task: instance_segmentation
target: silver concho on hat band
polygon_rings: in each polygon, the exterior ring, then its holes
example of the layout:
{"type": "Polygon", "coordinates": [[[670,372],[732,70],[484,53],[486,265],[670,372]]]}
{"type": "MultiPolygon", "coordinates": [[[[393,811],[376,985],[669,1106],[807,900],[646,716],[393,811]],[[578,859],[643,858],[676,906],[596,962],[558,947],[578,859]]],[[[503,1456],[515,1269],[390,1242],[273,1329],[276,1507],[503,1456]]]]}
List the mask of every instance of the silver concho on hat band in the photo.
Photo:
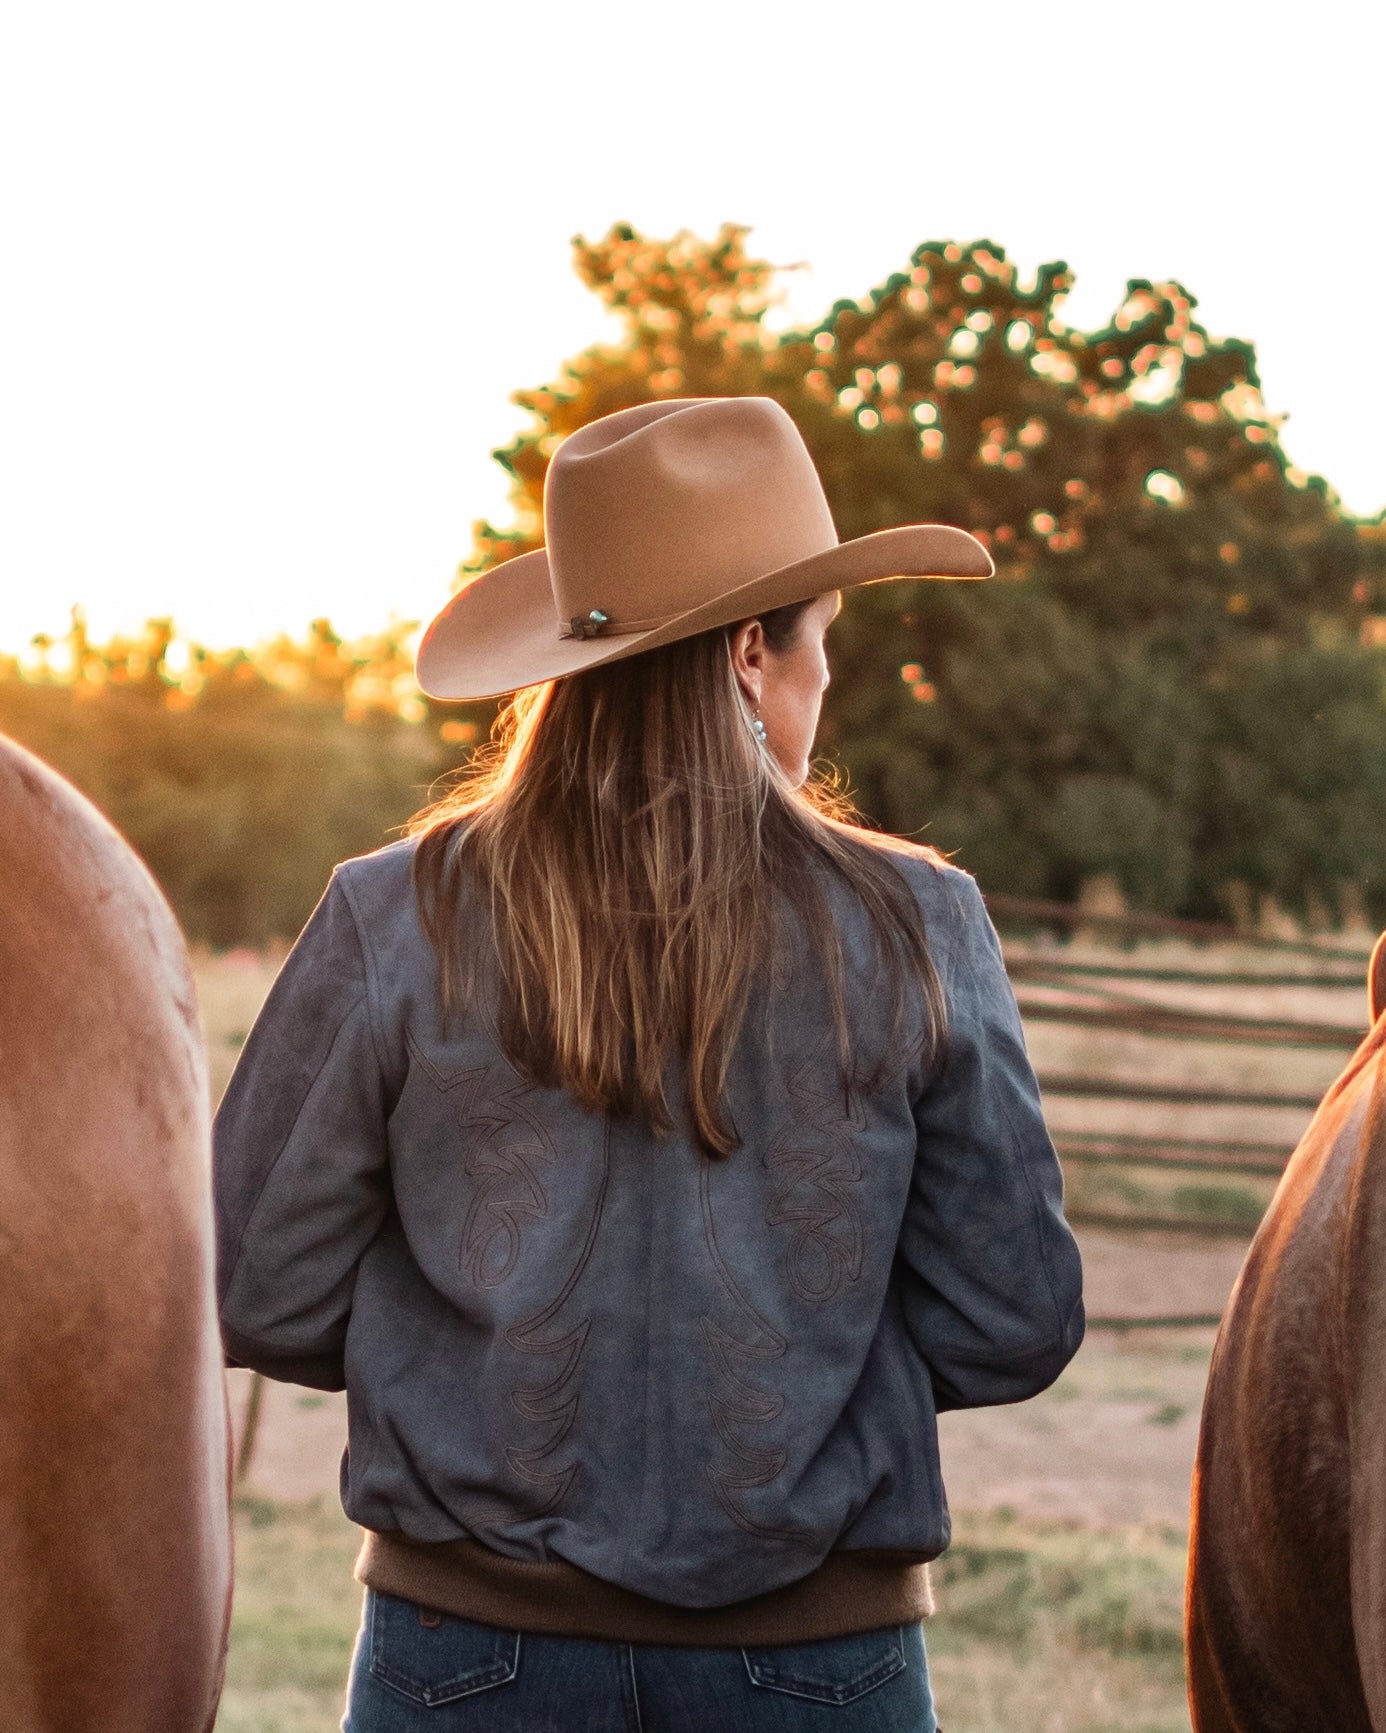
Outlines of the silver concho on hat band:
{"type": "Polygon", "coordinates": [[[569,623],[571,630],[559,633],[561,638],[585,639],[599,634],[609,622],[609,616],[600,609],[591,609],[587,615],[571,616],[569,623]]]}

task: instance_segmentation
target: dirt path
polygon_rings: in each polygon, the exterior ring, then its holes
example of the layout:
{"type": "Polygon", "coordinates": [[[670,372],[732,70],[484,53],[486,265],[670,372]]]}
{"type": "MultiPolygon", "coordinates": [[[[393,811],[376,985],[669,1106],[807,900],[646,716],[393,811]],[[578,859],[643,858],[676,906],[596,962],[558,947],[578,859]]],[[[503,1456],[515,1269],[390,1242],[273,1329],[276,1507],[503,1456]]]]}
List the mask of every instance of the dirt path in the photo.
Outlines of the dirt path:
{"type": "MultiPolygon", "coordinates": [[[[944,1475],[951,1503],[960,1509],[1009,1506],[1019,1514],[1073,1518],[1104,1525],[1150,1521],[1182,1527],[1187,1522],[1189,1483],[1213,1330],[1150,1330],[1128,1332],[1092,1331],[1069,1369],[1050,1390],[1024,1405],[943,1415],[940,1425],[944,1475]]],[[[1243,1260],[1244,1243],[1087,1232],[1081,1233],[1088,1310],[1095,1315],[1219,1311],[1243,1260]]],[[[277,1499],[338,1498],[340,1461],[346,1438],[345,1398],[268,1382],[251,1484],[277,1499]]],[[[238,1438],[249,1386],[248,1373],[229,1373],[238,1438]]]]}

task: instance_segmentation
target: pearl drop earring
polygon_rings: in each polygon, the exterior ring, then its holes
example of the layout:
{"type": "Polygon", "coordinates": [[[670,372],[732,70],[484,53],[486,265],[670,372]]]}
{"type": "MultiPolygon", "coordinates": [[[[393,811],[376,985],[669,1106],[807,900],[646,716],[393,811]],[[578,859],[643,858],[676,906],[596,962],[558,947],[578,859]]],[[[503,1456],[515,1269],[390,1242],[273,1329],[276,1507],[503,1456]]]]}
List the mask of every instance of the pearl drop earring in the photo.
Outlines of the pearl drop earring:
{"type": "Polygon", "coordinates": [[[751,722],[751,727],[757,739],[761,744],[765,744],[767,740],[767,733],[764,723],[761,718],[759,708],[755,709],[751,722]]]}

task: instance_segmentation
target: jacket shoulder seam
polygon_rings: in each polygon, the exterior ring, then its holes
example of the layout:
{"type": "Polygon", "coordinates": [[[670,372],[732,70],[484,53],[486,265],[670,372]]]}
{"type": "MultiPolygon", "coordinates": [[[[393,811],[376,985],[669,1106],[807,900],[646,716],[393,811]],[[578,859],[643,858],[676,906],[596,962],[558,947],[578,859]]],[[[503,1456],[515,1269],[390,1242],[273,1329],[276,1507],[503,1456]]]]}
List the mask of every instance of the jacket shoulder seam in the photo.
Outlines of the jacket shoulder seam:
{"type": "Polygon", "coordinates": [[[374,953],[368,942],[348,874],[339,867],[334,875],[340,884],[362,960],[365,983],[364,997],[366,1002],[368,1027],[375,1056],[382,1078],[389,1076],[385,1058],[385,1043],[378,1015],[380,994],[378,970],[374,953]]]}

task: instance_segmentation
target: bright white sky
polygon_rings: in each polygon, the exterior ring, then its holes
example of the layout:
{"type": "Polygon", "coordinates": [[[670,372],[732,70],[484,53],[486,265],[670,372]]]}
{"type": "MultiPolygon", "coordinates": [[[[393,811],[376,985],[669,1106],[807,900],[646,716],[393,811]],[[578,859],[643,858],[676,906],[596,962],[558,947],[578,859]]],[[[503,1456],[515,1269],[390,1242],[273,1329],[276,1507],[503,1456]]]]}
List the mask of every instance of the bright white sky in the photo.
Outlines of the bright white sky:
{"type": "Polygon", "coordinates": [[[237,5],[47,0],[6,8],[0,30],[0,409],[0,646],[18,648],[82,602],[99,637],[163,613],[206,643],[251,641],[326,613],[349,635],[440,607],[478,516],[505,514],[505,475],[488,455],[524,422],[508,393],[552,378],[563,357],[609,334],[598,304],[571,274],[569,239],[625,220],[655,236],[742,221],[763,257],[814,267],[785,278],[796,320],[877,285],[925,238],[993,239],[1025,268],[1061,256],[1078,272],[1068,322],[1102,324],[1131,276],[1181,278],[1211,332],[1254,340],[1269,408],[1291,414],[1283,439],[1293,462],[1326,475],[1356,512],[1386,506],[1386,350],[1378,302],[1386,282],[1381,89],[1386,9],[1339,0],[1290,7],[1210,0],[1195,9],[997,0],[983,9],[889,0],[862,7],[718,0],[690,6],[535,0],[509,6],[399,0],[237,0],[237,5]]]}

